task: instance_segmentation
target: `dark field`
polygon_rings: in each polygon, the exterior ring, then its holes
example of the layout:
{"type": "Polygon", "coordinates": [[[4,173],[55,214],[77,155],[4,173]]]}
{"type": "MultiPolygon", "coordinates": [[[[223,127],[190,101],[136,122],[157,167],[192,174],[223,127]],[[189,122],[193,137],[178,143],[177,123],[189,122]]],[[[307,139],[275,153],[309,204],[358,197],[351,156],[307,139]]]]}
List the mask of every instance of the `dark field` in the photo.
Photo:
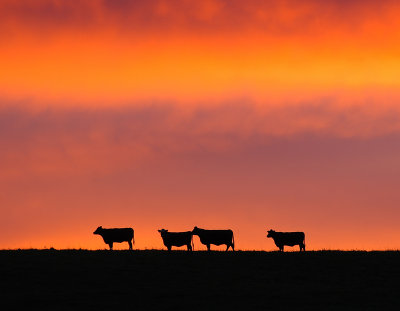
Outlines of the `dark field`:
{"type": "Polygon", "coordinates": [[[197,310],[284,310],[288,309],[299,310],[400,310],[400,252],[348,252],[326,251],[299,253],[256,252],[198,252],[188,253],[180,251],[129,251],[41,250],[23,250],[19,251],[0,251],[0,266],[1,302],[2,310],[23,307],[32,309],[75,310],[113,309],[127,310],[178,309],[197,310]]]}

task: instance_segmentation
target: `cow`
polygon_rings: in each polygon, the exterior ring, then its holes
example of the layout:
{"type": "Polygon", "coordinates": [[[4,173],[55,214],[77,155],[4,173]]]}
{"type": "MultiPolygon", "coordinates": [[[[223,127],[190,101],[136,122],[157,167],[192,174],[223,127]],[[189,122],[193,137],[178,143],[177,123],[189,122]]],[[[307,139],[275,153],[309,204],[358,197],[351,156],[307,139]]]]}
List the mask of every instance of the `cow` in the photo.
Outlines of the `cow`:
{"type": "Polygon", "coordinates": [[[300,249],[300,251],[305,251],[305,236],[304,232],[277,232],[273,230],[269,230],[267,236],[268,237],[273,239],[276,245],[279,249],[279,250],[283,252],[284,251],[284,247],[285,245],[289,246],[293,247],[291,246],[299,245],[300,249]]]}
{"type": "Polygon", "coordinates": [[[129,246],[129,249],[132,250],[132,242],[135,243],[134,238],[134,230],[131,228],[113,228],[107,229],[100,226],[93,233],[93,234],[97,234],[101,236],[106,244],[108,244],[111,251],[113,248],[113,243],[115,242],[119,243],[124,242],[128,242],[129,246]]]}
{"type": "Polygon", "coordinates": [[[192,251],[193,250],[192,246],[193,244],[192,237],[192,233],[191,231],[183,232],[169,232],[168,230],[162,229],[157,231],[160,232],[164,245],[167,247],[168,251],[171,251],[172,246],[180,247],[186,245],[188,251],[192,251]]]}
{"type": "Polygon", "coordinates": [[[227,230],[209,230],[203,229],[196,227],[192,230],[193,235],[197,235],[200,239],[201,243],[207,246],[207,250],[210,251],[210,246],[211,244],[218,245],[226,245],[227,247],[226,251],[228,251],[229,247],[231,247],[233,252],[234,250],[234,238],[233,231],[229,229],[227,230]]]}

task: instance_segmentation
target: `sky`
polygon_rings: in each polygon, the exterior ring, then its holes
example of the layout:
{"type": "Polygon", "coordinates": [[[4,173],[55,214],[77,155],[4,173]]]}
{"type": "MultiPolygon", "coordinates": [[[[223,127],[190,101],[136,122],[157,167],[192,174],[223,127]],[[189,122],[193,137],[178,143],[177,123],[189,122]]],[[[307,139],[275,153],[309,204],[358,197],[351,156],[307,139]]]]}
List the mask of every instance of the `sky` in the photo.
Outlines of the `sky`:
{"type": "MultiPolygon", "coordinates": [[[[187,231],[196,226],[208,229],[230,229],[234,231],[236,248],[246,250],[276,250],[273,240],[266,238],[267,230],[306,232],[306,249],[360,249],[373,250],[400,249],[399,209],[400,195],[400,78],[400,5],[398,1],[290,0],[286,1],[192,0],[82,0],[0,0],[0,249],[31,248],[69,248],[106,249],[100,237],[92,234],[97,227],[132,227],[135,231],[136,249],[164,248],[158,230],[187,231]]],[[[195,236],[195,250],[206,249],[195,236]]],[[[128,248],[126,244],[116,245],[117,250],[128,248]]]]}

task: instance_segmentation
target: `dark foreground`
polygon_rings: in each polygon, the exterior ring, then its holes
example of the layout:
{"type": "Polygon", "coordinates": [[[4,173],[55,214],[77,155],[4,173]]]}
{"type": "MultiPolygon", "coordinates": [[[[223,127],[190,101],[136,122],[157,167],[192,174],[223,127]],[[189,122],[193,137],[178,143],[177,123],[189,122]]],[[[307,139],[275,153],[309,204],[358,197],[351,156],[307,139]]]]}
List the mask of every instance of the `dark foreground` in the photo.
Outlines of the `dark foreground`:
{"type": "Polygon", "coordinates": [[[238,252],[196,252],[136,251],[32,250],[0,251],[0,290],[2,310],[21,307],[44,310],[118,310],[169,310],[173,309],[202,310],[355,310],[400,310],[400,252],[343,252],[329,251],[298,253],[238,252]]]}

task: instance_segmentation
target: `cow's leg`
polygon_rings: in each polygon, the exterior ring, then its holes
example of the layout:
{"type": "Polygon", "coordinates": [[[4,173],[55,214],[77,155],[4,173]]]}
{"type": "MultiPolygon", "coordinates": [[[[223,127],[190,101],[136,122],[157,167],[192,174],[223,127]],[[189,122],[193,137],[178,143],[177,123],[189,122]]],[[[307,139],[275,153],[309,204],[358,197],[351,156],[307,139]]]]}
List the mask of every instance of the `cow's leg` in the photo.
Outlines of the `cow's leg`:
{"type": "Polygon", "coordinates": [[[168,251],[171,251],[172,247],[173,246],[169,245],[167,247],[168,251]]]}
{"type": "Polygon", "coordinates": [[[227,248],[226,250],[227,252],[230,246],[232,249],[233,252],[234,250],[234,246],[231,242],[231,244],[227,244],[227,248]]]}
{"type": "Polygon", "coordinates": [[[231,246],[233,252],[234,250],[234,244],[232,242],[231,246]]]}
{"type": "Polygon", "coordinates": [[[132,250],[132,242],[130,241],[128,241],[129,246],[129,250],[132,250]]]}
{"type": "Polygon", "coordinates": [[[187,245],[187,249],[188,251],[192,251],[192,247],[190,243],[188,244],[187,245]]]}
{"type": "Polygon", "coordinates": [[[207,244],[207,250],[210,251],[210,244],[207,244]]]}
{"type": "Polygon", "coordinates": [[[283,252],[284,252],[284,246],[283,245],[279,247],[280,251],[283,252]]]}
{"type": "Polygon", "coordinates": [[[109,243],[108,244],[111,251],[113,248],[113,242],[111,242],[109,243]]]}
{"type": "Polygon", "coordinates": [[[233,252],[234,250],[234,244],[232,243],[228,244],[227,243],[227,247],[226,251],[230,250],[229,249],[230,246],[232,249],[233,252]]]}
{"type": "Polygon", "coordinates": [[[303,251],[301,250],[305,251],[305,244],[301,244],[300,247],[300,251],[303,251]]]}

